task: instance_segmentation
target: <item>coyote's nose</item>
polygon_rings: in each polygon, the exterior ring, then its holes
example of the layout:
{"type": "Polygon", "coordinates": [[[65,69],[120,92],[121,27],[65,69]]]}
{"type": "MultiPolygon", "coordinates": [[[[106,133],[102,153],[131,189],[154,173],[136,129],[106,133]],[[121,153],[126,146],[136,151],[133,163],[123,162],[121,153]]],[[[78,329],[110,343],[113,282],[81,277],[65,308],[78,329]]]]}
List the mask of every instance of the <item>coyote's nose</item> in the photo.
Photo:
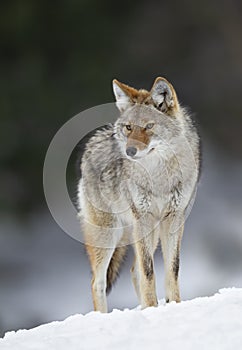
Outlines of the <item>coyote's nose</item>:
{"type": "Polygon", "coordinates": [[[128,147],[126,150],[127,155],[131,157],[132,157],[137,153],[137,149],[134,147],[128,147]]]}

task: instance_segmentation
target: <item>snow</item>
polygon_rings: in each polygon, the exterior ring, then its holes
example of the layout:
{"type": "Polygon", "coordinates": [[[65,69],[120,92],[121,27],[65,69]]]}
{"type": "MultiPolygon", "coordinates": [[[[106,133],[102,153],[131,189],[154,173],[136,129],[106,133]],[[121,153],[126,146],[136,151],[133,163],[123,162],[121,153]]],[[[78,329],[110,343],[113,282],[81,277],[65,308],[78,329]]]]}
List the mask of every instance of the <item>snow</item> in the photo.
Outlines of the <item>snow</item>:
{"type": "Polygon", "coordinates": [[[212,297],[197,298],[177,304],[173,302],[165,305],[163,299],[157,308],[149,308],[142,310],[138,307],[132,310],[127,309],[123,311],[115,310],[105,315],[98,312],[91,312],[85,315],[74,315],[63,321],[46,324],[33,329],[8,332],[3,339],[0,339],[0,350],[63,350],[116,349],[137,349],[141,350],[149,348],[153,350],[159,349],[171,350],[175,349],[198,350],[203,349],[210,350],[236,350],[241,348],[242,340],[242,288],[230,288],[221,290],[212,297]]]}

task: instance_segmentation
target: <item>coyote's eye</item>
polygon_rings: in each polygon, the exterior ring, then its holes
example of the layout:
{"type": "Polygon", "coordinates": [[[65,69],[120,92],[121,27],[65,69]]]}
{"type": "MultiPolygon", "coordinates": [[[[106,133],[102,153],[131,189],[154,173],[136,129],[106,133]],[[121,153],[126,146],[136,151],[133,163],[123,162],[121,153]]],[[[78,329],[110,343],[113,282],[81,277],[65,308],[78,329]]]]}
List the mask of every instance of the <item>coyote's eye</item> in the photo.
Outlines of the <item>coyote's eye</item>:
{"type": "Polygon", "coordinates": [[[131,125],[127,124],[126,127],[127,130],[130,131],[131,131],[131,125]]]}
{"type": "Polygon", "coordinates": [[[145,128],[148,129],[152,129],[154,125],[154,123],[148,123],[145,128]]]}

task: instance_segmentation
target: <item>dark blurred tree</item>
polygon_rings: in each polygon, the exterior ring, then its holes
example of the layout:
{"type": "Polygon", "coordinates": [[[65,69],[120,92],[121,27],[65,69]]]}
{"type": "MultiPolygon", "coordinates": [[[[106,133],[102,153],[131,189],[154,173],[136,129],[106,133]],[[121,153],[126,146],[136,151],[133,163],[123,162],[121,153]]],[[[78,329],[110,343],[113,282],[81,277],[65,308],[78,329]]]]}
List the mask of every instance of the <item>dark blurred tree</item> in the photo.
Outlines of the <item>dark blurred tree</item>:
{"type": "MultiPolygon", "coordinates": [[[[122,8],[116,8],[111,1],[102,4],[98,1],[28,1],[15,1],[1,3],[0,19],[1,53],[0,66],[1,71],[0,88],[1,114],[1,139],[2,143],[1,154],[1,183],[5,184],[1,192],[1,205],[3,209],[15,209],[19,212],[28,212],[43,201],[42,186],[42,170],[45,153],[51,140],[55,133],[62,124],[75,114],[88,107],[108,101],[112,98],[110,86],[112,68],[117,54],[116,35],[121,24],[121,16],[127,9],[127,1],[123,1],[122,8]],[[113,30],[117,24],[117,31],[113,30]]],[[[128,8],[130,12],[135,5],[135,0],[128,8]]]]}

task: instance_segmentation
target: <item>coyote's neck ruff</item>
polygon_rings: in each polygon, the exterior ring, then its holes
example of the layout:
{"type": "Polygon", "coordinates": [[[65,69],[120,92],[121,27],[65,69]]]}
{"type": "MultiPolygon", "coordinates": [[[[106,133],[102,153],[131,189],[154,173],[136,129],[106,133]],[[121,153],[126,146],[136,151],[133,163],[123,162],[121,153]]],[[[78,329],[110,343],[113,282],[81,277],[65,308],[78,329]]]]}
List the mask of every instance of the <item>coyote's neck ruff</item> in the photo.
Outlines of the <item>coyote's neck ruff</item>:
{"type": "Polygon", "coordinates": [[[96,132],[88,141],[81,162],[82,177],[78,186],[78,201],[86,248],[89,256],[93,274],[92,291],[95,310],[107,312],[106,292],[110,289],[118,274],[118,270],[125,254],[127,244],[133,244],[136,259],[131,270],[133,283],[142,307],[157,305],[153,264],[153,255],[159,240],[161,240],[166,274],[166,301],[180,301],[178,279],[180,243],[182,237],[186,210],[194,197],[199,175],[200,162],[199,139],[196,128],[186,110],[180,106],[173,86],[165,78],[157,78],[151,90],[137,90],[114,80],[113,87],[117,106],[120,111],[120,116],[115,123],[96,132]]]}

